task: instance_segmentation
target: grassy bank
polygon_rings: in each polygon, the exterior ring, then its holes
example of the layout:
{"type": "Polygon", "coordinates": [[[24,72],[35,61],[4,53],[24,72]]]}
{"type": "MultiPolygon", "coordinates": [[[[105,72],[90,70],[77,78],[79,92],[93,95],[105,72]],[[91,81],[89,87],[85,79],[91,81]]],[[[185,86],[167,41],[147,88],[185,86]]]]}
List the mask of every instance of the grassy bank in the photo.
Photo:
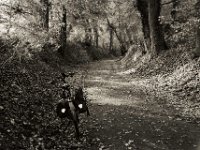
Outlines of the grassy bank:
{"type": "Polygon", "coordinates": [[[126,69],[120,74],[128,75],[128,77],[133,79],[133,83],[137,86],[141,87],[143,91],[152,95],[158,98],[165,99],[169,105],[175,106],[175,109],[179,110],[181,115],[185,117],[190,117],[199,118],[200,114],[200,81],[200,59],[192,59],[190,54],[185,48],[177,47],[179,48],[172,49],[161,53],[157,58],[151,59],[145,55],[137,57],[138,56],[137,52],[129,56],[125,56],[130,60],[136,59],[130,63],[130,61],[126,62],[127,58],[126,59],[122,59],[121,63],[126,69]]]}

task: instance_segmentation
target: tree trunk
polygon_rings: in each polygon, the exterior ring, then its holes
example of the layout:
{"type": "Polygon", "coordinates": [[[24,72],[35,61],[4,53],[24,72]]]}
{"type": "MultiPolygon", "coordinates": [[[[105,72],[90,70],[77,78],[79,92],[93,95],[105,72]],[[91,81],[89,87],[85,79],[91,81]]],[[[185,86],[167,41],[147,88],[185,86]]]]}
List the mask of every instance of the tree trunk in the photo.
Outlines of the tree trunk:
{"type": "Polygon", "coordinates": [[[61,48],[60,46],[59,53],[62,55],[64,55],[64,50],[65,52],[64,48],[65,50],[67,43],[66,39],[67,41],[67,17],[66,12],[66,8],[63,4],[63,10],[62,19],[62,23],[60,35],[60,42],[61,48]]]}
{"type": "Polygon", "coordinates": [[[196,58],[200,57],[200,25],[198,25],[197,29],[196,42],[196,48],[194,53],[194,57],[192,58],[196,58]]]}
{"type": "MultiPolygon", "coordinates": [[[[200,57],[200,21],[198,21],[198,23],[196,31],[196,47],[194,52],[193,53],[193,58],[197,58],[200,57]]],[[[200,20],[200,0],[198,0],[195,6],[196,9],[197,19],[200,20]]]]}
{"type": "Polygon", "coordinates": [[[131,32],[126,28],[126,33],[129,41],[128,42],[130,43],[128,43],[130,47],[133,43],[133,41],[131,36],[131,32]]]}
{"type": "Polygon", "coordinates": [[[85,21],[86,25],[85,30],[85,45],[87,46],[91,46],[92,44],[92,29],[90,25],[91,20],[90,19],[86,19],[85,21]]]}
{"type": "Polygon", "coordinates": [[[110,54],[113,54],[113,35],[114,31],[113,33],[113,28],[109,27],[110,36],[110,40],[109,49],[110,54]]]}
{"type": "Polygon", "coordinates": [[[108,18],[107,19],[107,23],[109,28],[110,39],[109,40],[110,42],[109,47],[109,51],[111,55],[113,52],[113,34],[114,32],[113,31],[114,27],[113,26],[110,22],[108,18]]]}
{"type": "Polygon", "coordinates": [[[172,12],[171,10],[172,23],[174,24],[177,19],[177,8],[180,2],[179,0],[172,0],[172,12]]]}
{"type": "Polygon", "coordinates": [[[91,28],[88,28],[88,26],[85,30],[85,42],[86,46],[91,46],[92,44],[92,34],[91,36],[92,32],[91,28]]]}
{"type": "Polygon", "coordinates": [[[150,0],[137,0],[137,5],[138,11],[139,11],[141,15],[142,25],[142,29],[144,36],[144,41],[146,46],[145,50],[146,52],[150,50],[150,30],[149,26],[148,13],[148,1],[150,0]]]}
{"type": "Polygon", "coordinates": [[[160,51],[168,49],[164,39],[164,34],[163,36],[162,30],[159,19],[161,8],[161,4],[160,6],[161,0],[149,0],[148,3],[148,9],[149,13],[148,17],[149,21],[150,37],[151,41],[151,55],[157,55],[160,51]]]}
{"type": "Polygon", "coordinates": [[[121,54],[124,55],[125,55],[125,54],[127,51],[126,46],[125,46],[123,41],[121,37],[118,33],[115,26],[114,25],[110,23],[109,19],[107,18],[108,27],[112,29],[112,32],[114,32],[120,44],[121,48],[121,54]]]}
{"type": "Polygon", "coordinates": [[[95,45],[97,49],[99,46],[99,38],[98,29],[97,26],[94,30],[95,34],[95,45]]]}
{"type": "Polygon", "coordinates": [[[49,0],[41,0],[42,7],[41,22],[42,28],[48,31],[49,27],[49,13],[50,9],[49,0]]]}

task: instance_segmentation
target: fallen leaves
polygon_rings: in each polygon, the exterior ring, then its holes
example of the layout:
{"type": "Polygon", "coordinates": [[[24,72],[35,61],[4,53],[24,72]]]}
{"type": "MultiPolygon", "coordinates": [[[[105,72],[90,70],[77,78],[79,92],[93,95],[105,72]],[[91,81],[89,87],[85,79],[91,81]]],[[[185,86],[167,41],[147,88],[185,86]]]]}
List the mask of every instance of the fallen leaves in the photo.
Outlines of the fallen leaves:
{"type": "Polygon", "coordinates": [[[4,110],[4,107],[2,106],[0,106],[0,110],[4,110]]]}
{"type": "Polygon", "coordinates": [[[129,140],[126,144],[125,142],[125,146],[130,148],[130,145],[135,141],[133,140],[129,140]]]}
{"type": "MultiPolygon", "coordinates": [[[[59,98],[59,73],[49,67],[44,68],[41,64],[34,60],[34,62],[31,61],[26,67],[26,65],[19,62],[8,64],[10,67],[0,70],[1,79],[0,77],[0,93],[1,97],[0,112],[0,124],[4,131],[0,135],[0,147],[3,147],[3,149],[15,149],[18,147],[25,149],[35,150],[36,149],[63,149],[63,147],[70,147],[73,143],[77,143],[77,142],[74,136],[74,127],[71,125],[67,127],[67,121],[62,128],[59,128],[61,123],[56,118],[54,110],[54,106],[57,102],[59,98]],[[24,72],[24,65],[26,69],[24,72]]],[[[83,131],[84,135],[81,139],[81,141],[84,146],[87,145],[87,141],[86,137],[88,133],[83,131]]],[[[78,146],[82,148],[82,145],[78,146]]]]}

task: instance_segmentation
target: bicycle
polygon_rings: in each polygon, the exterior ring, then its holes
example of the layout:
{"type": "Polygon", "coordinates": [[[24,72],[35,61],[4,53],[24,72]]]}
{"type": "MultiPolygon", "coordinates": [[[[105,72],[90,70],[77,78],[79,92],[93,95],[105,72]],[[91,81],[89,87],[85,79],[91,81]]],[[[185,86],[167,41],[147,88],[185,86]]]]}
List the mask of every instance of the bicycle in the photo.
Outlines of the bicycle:
{"type": "Polygon", "coordinates": [[[75,74],[74,72],[69,72],[68,74],[62,73],[62,79],[64,83],[61,88],[63,89],[62,98],[57,105],[56,111],[59,118],[65,118],[66,117],[73,122],[75,128],[76,134],[76,138],[79,139],[80,134],[78,126],[79,122],[79,114],[82,113],[87,113],[87,116],[91,115],[90,114],[87,103],[87,99],[85,94],[84,93],[83,88],[79,87],[79,88],[75,90],[73,86],[74,82],[74,78],[73,78],[75,74]]]}

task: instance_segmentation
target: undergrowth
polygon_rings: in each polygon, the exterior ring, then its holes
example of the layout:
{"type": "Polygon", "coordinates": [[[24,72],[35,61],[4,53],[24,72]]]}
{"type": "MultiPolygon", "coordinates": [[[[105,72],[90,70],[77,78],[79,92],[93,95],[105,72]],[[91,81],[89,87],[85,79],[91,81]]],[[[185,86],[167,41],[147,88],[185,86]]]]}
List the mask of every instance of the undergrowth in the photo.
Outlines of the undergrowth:
{"type": "MultiPolygon", "coordinates": [[[[0,149],[8,150],[15,149],[25,149],[29,150],[42,149],[57,149],[70,148],[73,144],[77,142],[74,136],[74,130],[73,125],[67,126],[69,120],[65,120],[62,122],[57,117],[55,111],[55,106],[60,98],[60,71],[57,63],[63,63],[53,54],[56,54],[47,50],[44,50],[38,53],[33,53],[32,57],[28,58],[22,57],[20,60],[14,52],[15,45],[9,44],[5,44],[5,46],[1,48],[1,54],[0,58],[1,62],[0,71],[0,95],[1,99],[0,108],[0,149]]],[[[81,138],[82,143],[86,145],[86,135],[81,138]]],[[[7,41],[1,41],[3,44],[9,42],[7,41]]]]}
{"type": "Polygon", "coordinates": [[[200,59],[192,60],[189,49],[187,52],[185,47],[181,46],[167,51],[162,53],[157,57],[153,59],[149,59],[148,57],[144,56],[137,58],[137,60],[128,66],[130,71],[123,72],[126,73],[131,74],[135,85],[140,88],[145,92],[152,95],[156,98],[165,99],[168,104],[169,105],[173,106],[176,110],[180,111],[180,115],[186,117],[199,118],[200,114],[200,81],[199,83],[200,77],[200,59]]]}

